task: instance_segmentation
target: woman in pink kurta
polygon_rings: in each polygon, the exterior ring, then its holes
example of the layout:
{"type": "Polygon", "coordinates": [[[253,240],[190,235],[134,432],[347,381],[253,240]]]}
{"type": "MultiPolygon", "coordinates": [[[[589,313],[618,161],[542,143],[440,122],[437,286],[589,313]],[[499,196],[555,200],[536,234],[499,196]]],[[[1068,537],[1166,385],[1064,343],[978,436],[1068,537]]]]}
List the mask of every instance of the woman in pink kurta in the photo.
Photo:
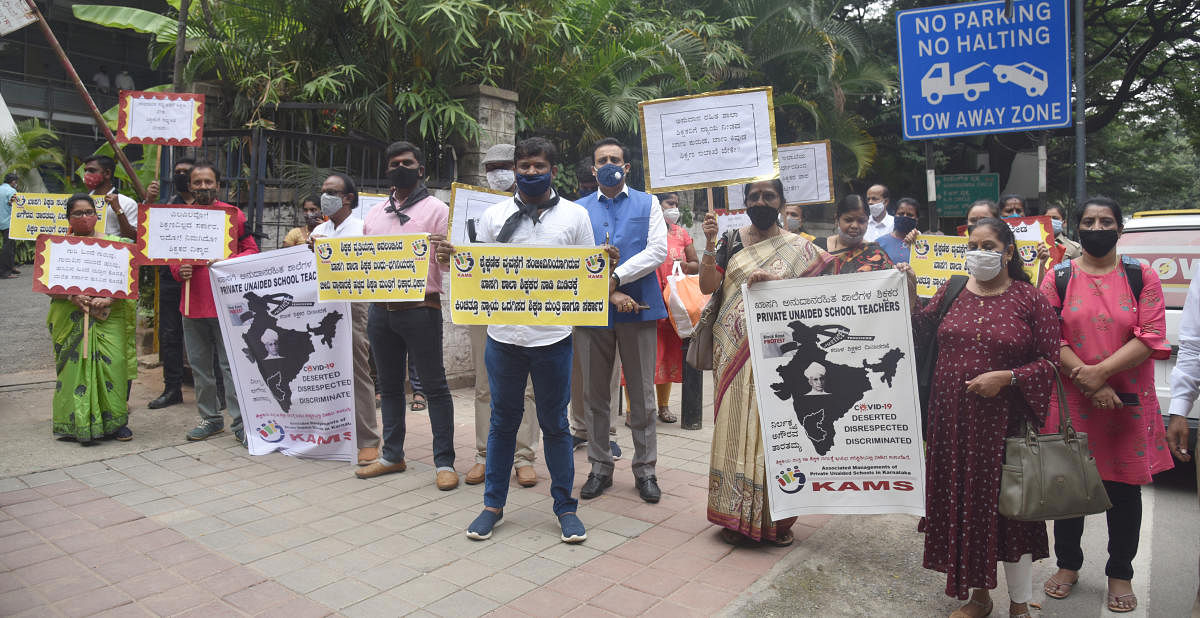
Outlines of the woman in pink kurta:
{"type": "MultiPolygon", "coordinates": [[[[1127,258],[1119,259],[1115,247],[1123,224],[1119,206],[1109,198],[1091,198],[1080,213],[1079,233],[1084,252],[1080,258],[1064,263],[1045,277],[1040,289],[1052,306],[1061,311],[1062,328],[1061,357],[1069,407],[1074,428],[1087,434],[1090,447],[1113,506],[1107,513],[1109,537],[1109,559],[1107,565],[1109,610],[1116,612],[1133,611],[1137,603],[1130,584],[1133,574],[1132,561],[1137,552],[1141,519],[1141,485],[1152,483],[1152,475],[1174,467],[1167,447],[1155,389],[1153,360],[1169,358],[1170,349],[1165,337],[1165,311],[1160,280],[1154,269],[1127,258]],[[1141,289],[1136,299],[1127,272],[1140,273],[1141,289]],[[1069,270],[1070,276],[1061,299],[1055,282],[1069,270]]],[[[1080,544],[1084,523],[1083,518],[1055,521],[1055,552],[1059,571],[1045,583],[1045,592],[1052,598],[1066,598],[1076,582],[1084,560],[1080,544]]],[[[1053,399],[1044,432],[1057,431],[1059,418],[1057,401],[1053,399]]]]}

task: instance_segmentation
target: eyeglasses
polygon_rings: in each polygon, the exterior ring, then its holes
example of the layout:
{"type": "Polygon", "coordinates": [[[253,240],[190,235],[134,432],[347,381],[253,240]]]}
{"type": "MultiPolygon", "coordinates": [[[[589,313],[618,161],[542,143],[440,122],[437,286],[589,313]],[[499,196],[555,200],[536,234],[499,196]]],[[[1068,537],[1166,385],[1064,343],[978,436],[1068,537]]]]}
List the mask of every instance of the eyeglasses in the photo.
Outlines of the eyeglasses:
{"type": "Polygon", "coordinates": [[[76,211],[69,214],[69,218],[82,218],[90,216],[94,216],[98,213],[94,210],[90,210],[88,211],[76,211]]]}

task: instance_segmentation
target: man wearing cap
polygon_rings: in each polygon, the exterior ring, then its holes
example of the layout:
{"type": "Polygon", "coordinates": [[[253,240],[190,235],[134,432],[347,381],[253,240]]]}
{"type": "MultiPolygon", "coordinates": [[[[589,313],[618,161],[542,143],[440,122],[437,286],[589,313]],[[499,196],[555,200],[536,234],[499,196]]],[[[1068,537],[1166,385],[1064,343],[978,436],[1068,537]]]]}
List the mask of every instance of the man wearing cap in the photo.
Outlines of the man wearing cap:
{"type": "MultiPolygon", "coordinates": [[[[470,485],[481,484],[485,479],[487,446],[491,409],[491,397],[485,360],[487,325],[472,325],[469,330],[476,376],[475,387],[475,418],[476,446],[475,463],[463,480],[470,485]]],[[[518,483],[524,487],[531,487],[537,484],[537,477],[533,465],[539,433],[535,404],[531,388],[526,387],[524,413],[516,435],[516,448],[513,463],[518,483]]],[[[496,144],[486,151],[483,161],[488,188],[512,194],[515,190],[516,180],[514,168],[514,158],[515,146],[511,144],[496,144]]]]}

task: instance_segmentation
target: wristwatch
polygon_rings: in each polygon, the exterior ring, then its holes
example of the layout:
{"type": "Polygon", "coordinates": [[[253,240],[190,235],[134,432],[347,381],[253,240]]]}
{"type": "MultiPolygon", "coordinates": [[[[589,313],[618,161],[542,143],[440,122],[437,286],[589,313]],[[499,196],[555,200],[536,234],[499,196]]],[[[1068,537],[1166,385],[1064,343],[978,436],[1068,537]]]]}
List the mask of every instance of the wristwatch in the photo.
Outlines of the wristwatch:
{"type": "Polygon", "coordinates": [[[621,284],[621,279],[615,272],[611,274],[611,278],[614,280],[615,284],[614,288],[619,288],[621,284]]]}
{"type": "Polygon", "coordinates": [[[1018,382],[1017,376],[1014,371],[1010,370],[1010,372],[1012,375],[1010,382],[1010,386],[1017,386],[1018,382]]]}

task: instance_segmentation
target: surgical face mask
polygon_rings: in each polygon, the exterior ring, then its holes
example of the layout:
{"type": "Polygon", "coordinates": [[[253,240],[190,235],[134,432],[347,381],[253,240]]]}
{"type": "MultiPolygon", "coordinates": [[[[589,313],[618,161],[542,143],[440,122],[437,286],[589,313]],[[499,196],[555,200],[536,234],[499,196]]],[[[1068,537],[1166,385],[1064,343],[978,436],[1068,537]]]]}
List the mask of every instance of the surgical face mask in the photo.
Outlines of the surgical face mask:
{"type": "Polygon", "coordinates": [[[917,219],[906,215],[898,215],[894,217],[894,231],[902,237],[907,235],[911,231],[916,228],[918,222],[917,219]]]}
{"type": "Polygon", "coordinates": [[[625,178],[624,166],[608,163],[597,169],[596,174],[597,181],[601,186],[610,187],[615,187],[621,185],[625,178]]]}
{"type": "Polygon", "coordinates": [[[673,224],[677,224],[679,220],[680,216],[680,210],[676,208],[670,208],[663,211],[664,217],[668,223],[673,224]]]}
{"type": "Polygon", "coordinates": [[[193,189],[192,192],[194,198],[197,204],[204,205],[211,205],[215,200],[216,190],[211,188],[206,188],[202,189],[193,189]]]}
{"type": "Polygon", "coordinates": [[[85,173],[83,176],[84,184],[88,189],[93,191],[103,183],[103,174],[91,172],[93,173],[85,173]]]}
{"type": "Polygon", "coordinates": [[[803,228],[803,220],[799,218],[790,216],[781,216],[780,223],[783,228],[792,233],[800,233],[803,228]]]}
{"type": "Polygon", "coordinates": [[[529,197],[539,197],[543,195],[550,189],[552,181],[552,176],[550,172],[542,174],[517,175],[516,180],[520,192],[529,197]]]}
{"type": "Polygon", "coordinates": [[[1078,231],[1080,243],[1085,252],[1094,257],[1103,257],[1109,254],[1113,249],[1117,243],[1120,234],[1119,230],[1114,229],[1108,230],[1087,230],[1081,229],[1078,231]]]}
{"type": "Polygon", "coordinates": [[[411,189],[416,185],[419,179],[419,169],[401,166],[388,170],[388,179],[391,186],[400,189],[411,189]]]}
{"type": "Polygon", "coordinates": [[[978,281],[991,281],[999,275],[1003,266],[1003,255],[999,252],[983,250],[974,250],[965,252],[965,266],[968,273],[978,281]]]}
{"type": "Polygon", "coordinates": [[[767,230],[778,223],[778,211],[768,206],[752,206],[747,209],[747,213],[753,226],[762,231],[767,230]]]}
{"type": "Polygon", "coordinates": [[[340,196],[323,193],[320,197],[320,205],[322,213],[326,216],[331,216],[343,208],[343,201],[340,196]]]}
{"type": "Polygon", "coordinates": [[[879,203],[869,204],[869,210],[872,218],[877,219],[881,218],[886,210],[886,203],[882,202],[877,202],[879,203]]]}
{"type": "Polygon", "coordinates": [[[512,187],[516,179],[515,171],[506,169],[496,169],[486,172],[485,174],[489,187],[494,190],[507,191],[512,187]]]}
{"type": "Polygon", "coordinates": [[[1051,219],[1052,228],[1055,236],[1062,234],[1063,230],[1063,226],[1064,222],[1059,219],[1051,219]]]}
{"type": "Polygon", "coordinates": [[[183,172],[181,173],[174,173],[172,177],[174,187],[177,193],[184,193],[189,191],[189,173],[183,172]]]}

